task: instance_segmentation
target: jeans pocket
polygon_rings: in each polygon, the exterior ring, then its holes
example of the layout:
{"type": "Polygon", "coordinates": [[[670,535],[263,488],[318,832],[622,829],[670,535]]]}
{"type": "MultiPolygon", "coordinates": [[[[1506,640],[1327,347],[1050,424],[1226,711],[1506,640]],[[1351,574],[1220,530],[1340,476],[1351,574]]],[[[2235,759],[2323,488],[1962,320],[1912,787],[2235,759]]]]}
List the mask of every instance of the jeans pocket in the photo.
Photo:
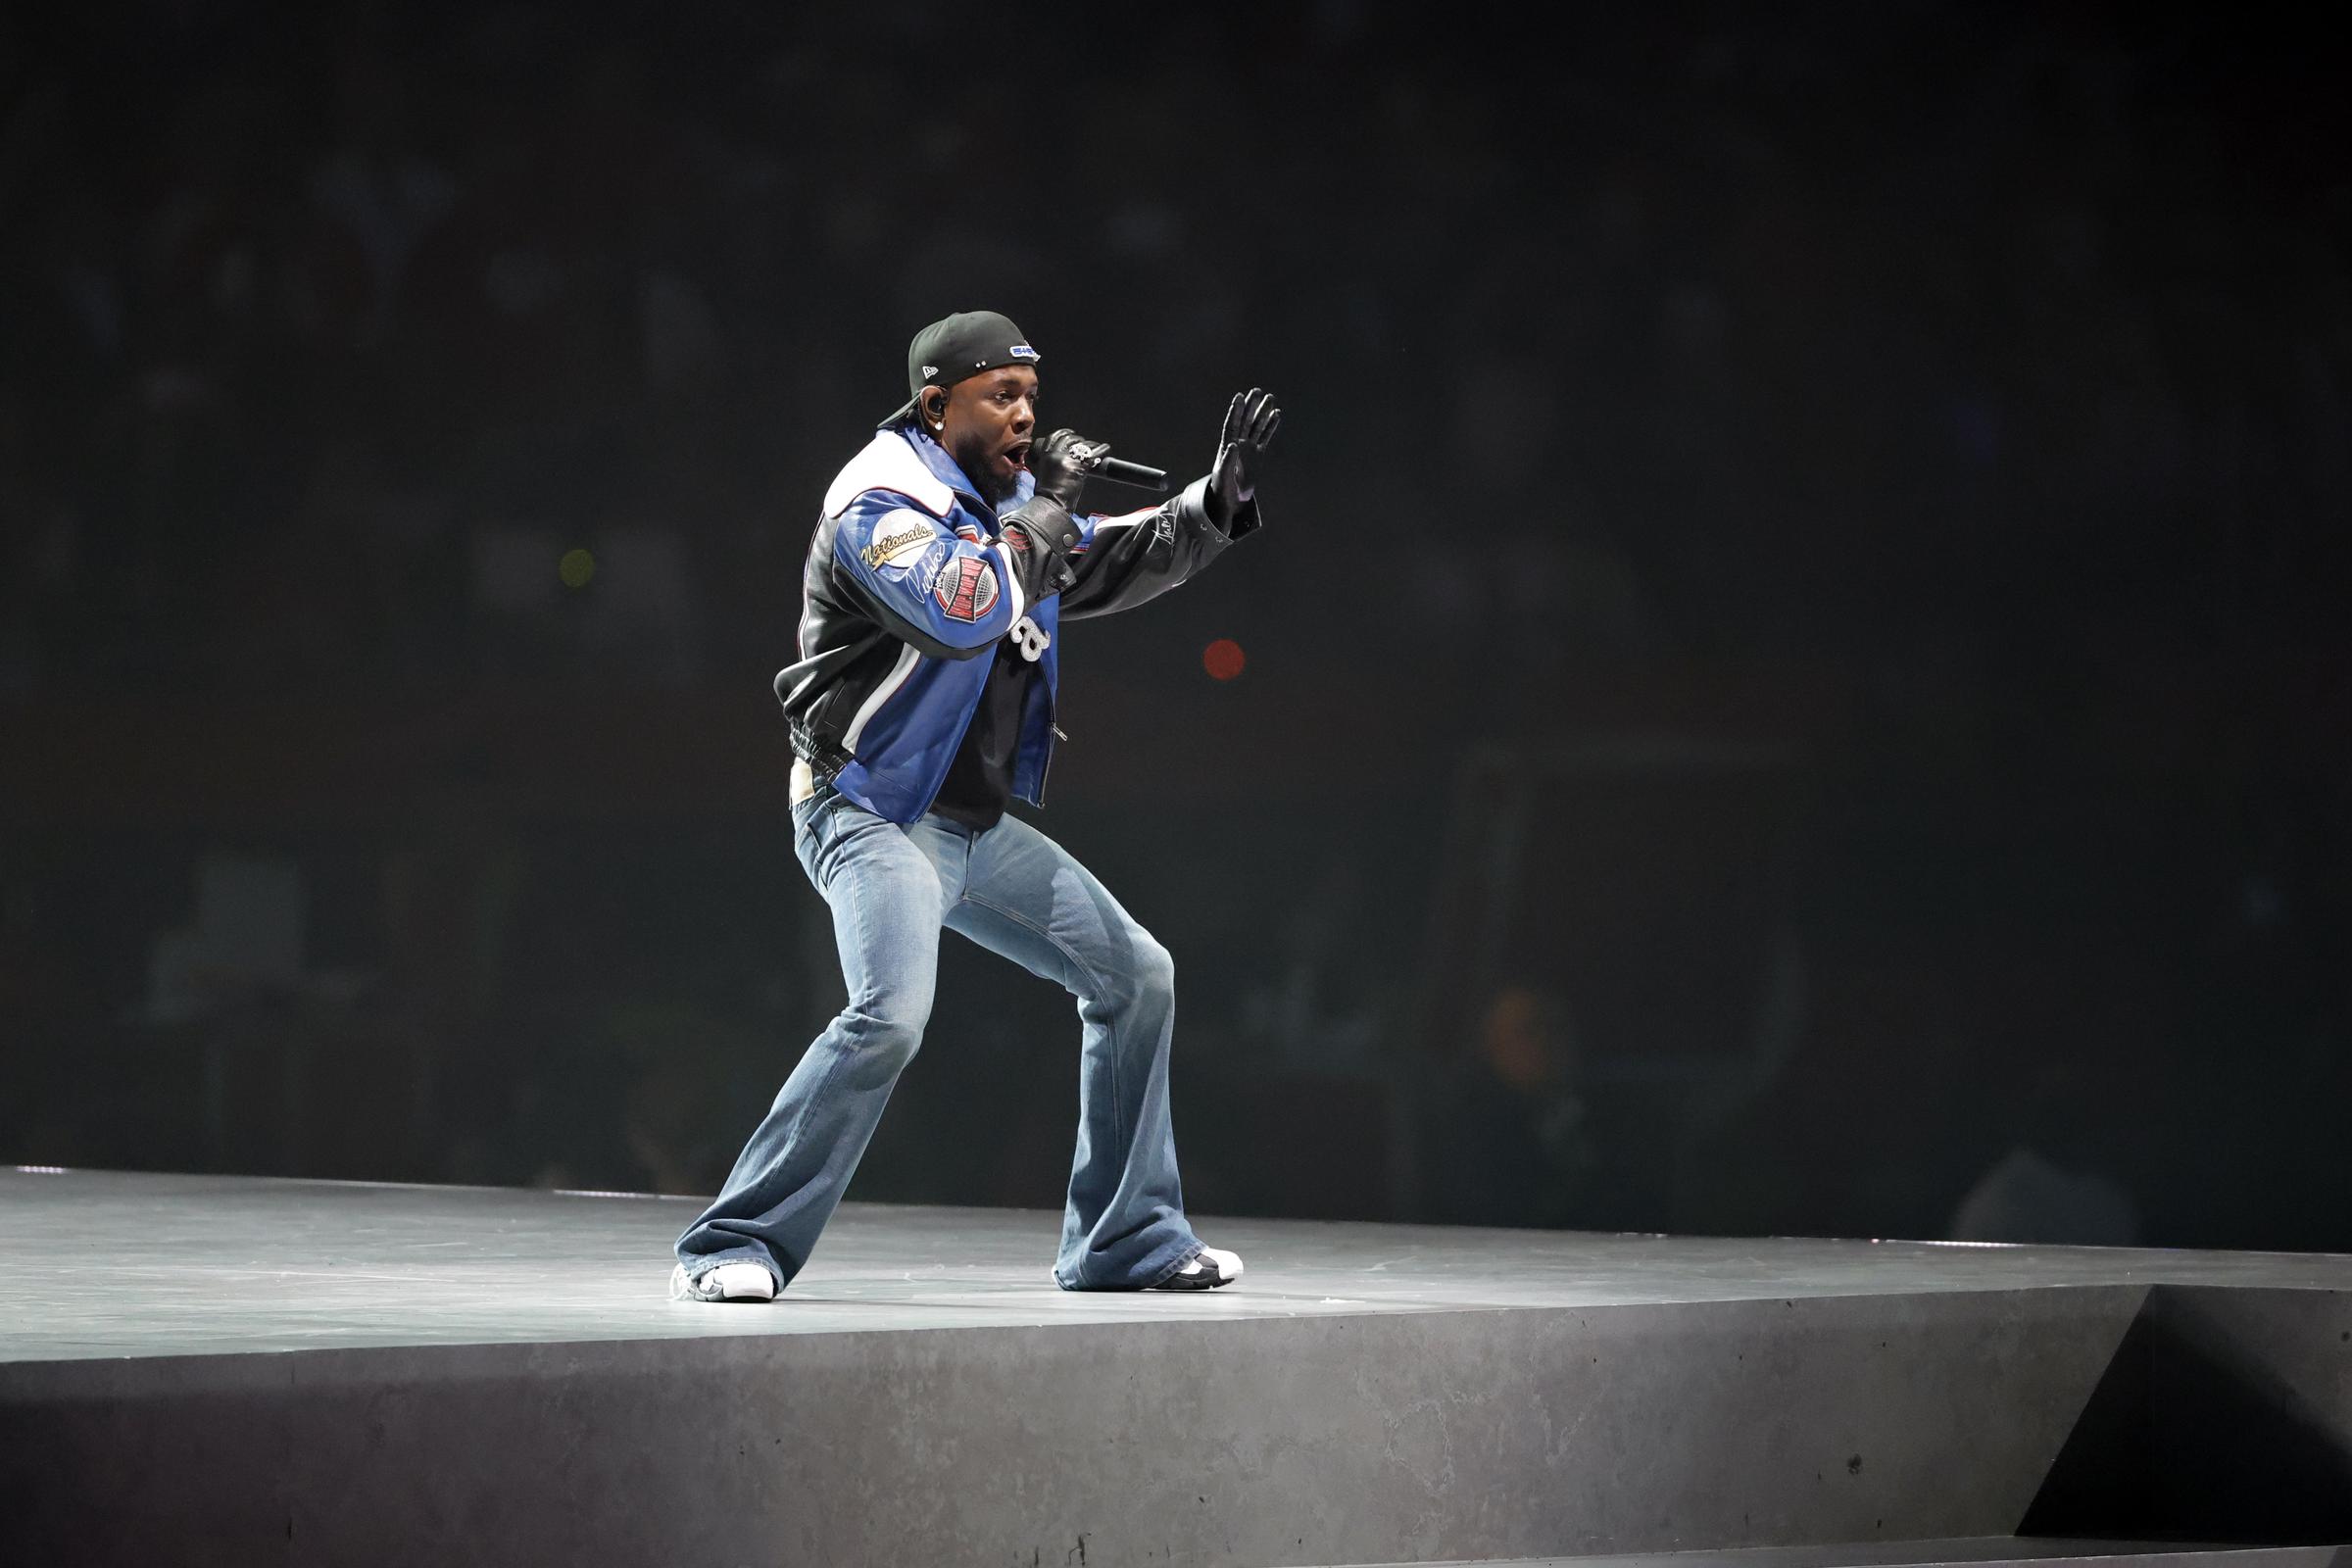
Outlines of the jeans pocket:
{"type": "Polygon", "coordinates": [[[813,794],[790,806],[794,849],[806,871],[814,879],[814,853],[822,838],[822,821],[828,806],[838,799],[838,793],[827,784],[820,782],[813,794]]]}
{"type": "Polygon", "coordinates": [[[868,836],[877,832],[903,836],[905,829],[838,793],[828,797],[810,819],[808,830],[801,841],[804,866],[816,890],[830,898],[827,886],[845,858],[874,853],[868,836]]]}

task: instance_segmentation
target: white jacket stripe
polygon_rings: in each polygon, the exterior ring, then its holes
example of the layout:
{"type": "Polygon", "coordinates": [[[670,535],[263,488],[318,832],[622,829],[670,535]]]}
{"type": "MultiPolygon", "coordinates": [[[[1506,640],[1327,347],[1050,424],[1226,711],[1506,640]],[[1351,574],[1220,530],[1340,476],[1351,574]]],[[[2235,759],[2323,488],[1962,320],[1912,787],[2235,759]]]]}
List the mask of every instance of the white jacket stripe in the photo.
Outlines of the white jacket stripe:
{"type": "Polygon", "coordinates": [[[871,692],[856,712],[842,739],[842,749],[854,755],[864,728],[882,706],[903,687],[921,656],[911,644],[903,646],[901,654],[890,675],[871,692]]]}

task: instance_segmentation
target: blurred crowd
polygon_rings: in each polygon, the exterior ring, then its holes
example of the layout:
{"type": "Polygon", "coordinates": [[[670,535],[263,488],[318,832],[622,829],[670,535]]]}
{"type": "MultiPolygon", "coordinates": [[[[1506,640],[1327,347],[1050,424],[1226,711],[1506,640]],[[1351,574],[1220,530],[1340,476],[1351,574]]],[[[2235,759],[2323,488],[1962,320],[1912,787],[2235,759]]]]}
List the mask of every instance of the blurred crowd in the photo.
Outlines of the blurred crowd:
{"type": "MultiPolygon", "coordinates": [[[[899,398],[906,336],[949,309],[1005,309],[1046,352],[1047,412],[1180,471],[1205,462],[1226,395],[1259,381],[1285,396],[1264,546],[1072,657],[1097,710],[1192,714],[1206,636],[1240,636],[1260,693],[1202,744],[1278,762],[1232,800],[1173,804],[1144,841],[1114,789],[1057,800],[1054,826],[1102,837],[1197,977],[1202,1190],[1233,1206],[1724,1228],[2016,1228],[2003,1214],[2079,1205],[2082,1235],[2352,1241],[2352,1231],[2263,1220],[2278,1190],[2352,1192],[2308,1115],[2352,1086],[2346,518],[2352,515],[2352,126],[2317,61],[2244,24],[2042,8],[1680,5],[1576,18],[1541,52],[1494,19],[1429,24],[1353,2],[1078,22],[1015,41],[928,2],[808,18],[721,6],[652,22],[595,8],[149,3],[0,22],[0,687],[23,782],[59,756],[141,780],[61,827],[25,806],[0,840],[0,985],[22,1025],[139,1063],[179,1041],[148,1130],[130,1138],[77,1047],[24,1053],[0,1129],[33,1156],[705,1188],[835,985],[817,911],[760,817],[576,800],[538,815],[485,796],[526,715],[561,711],[591,775],[651,751],[622,697],[771,723],[762,682],[789,659],[801,556],[823,482],[899,398]],[[1433,1036],[1424,906],[1445,888],[1449,779],[1469,741],[1531,757],[1592,733],[1678,729],[1786,745],[1796,783],[1745,932],[1755,961],[1721,967],[1724,1070],[1660,1084],[1626,1000],[1580,995],[1548,958],[1592,935],[1558,907],[1517,905],[1513,959],[1433,1036]],[[365,753],[399,811],[274,766],[233,830],[174,811],[214,716],[262,712],[314,749],[355,748],[385,713],[465,710],[466,733],[435,753],[365,753]],[[1284,1186],[1256,1143],[1333,1106],[1367,1173],[1332,1192],[1284,1186]],[[286,1130],[359,1103],[364,1127],[286,1130]],[[1229,854],[1225,881],[1164,860],[1229,854]]],[[[1061,1139],[1060,1078],[931,1065],[866,1195],[953,1197],[928,1155],[959,1096],[1061,1139]]],[[[1660,908],[1706,902],[1728,874],[1655,820],[1627,842],[1660,908]]],[[[1040,1176],[954,1167],[965,1199],[1053,1200],[1040,1176]]],[[[1674,955],[1630,948],[1612,984],[1671,992],[1674,955]]],[[[1008,1041],[1060,1016],[986,991],[1008,1041]]],[[[1530,810],[1530,834],[1574,835],[1575,814],[1530,810]]]]}

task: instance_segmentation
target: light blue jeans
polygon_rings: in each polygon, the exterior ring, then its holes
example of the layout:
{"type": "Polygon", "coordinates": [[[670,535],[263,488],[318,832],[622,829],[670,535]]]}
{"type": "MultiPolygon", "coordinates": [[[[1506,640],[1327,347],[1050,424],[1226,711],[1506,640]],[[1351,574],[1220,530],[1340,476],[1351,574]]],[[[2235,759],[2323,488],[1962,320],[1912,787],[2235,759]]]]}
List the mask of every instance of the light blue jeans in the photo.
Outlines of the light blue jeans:
{"type": "Polygon", "coordinates": [[[1169,1109],[1168,1067],[1174,1009],[1172,958],[1087,870],[1051,839],[1009,814],[982,833],[933,814],[902,827],[864,809],[820,782],[815,796],[793,807],[796,849],[805,870],[830,906],[849,1000],[808,1049],[742,1152],[718,1197],[676,1243],[677,1257],[693,1275],[726,1261],[760,1261],[787,1285],[805,1265],[867,1145],[900,1073],[916,1054],[932,1007],[942,925],[1061,985],[1075,997],[1082,1030],[1077,1143],[1054,1277],[1068,1291],[1149,1288],[1176,1271],[1200,1250],[1183,1210],[1169,1109]]]}

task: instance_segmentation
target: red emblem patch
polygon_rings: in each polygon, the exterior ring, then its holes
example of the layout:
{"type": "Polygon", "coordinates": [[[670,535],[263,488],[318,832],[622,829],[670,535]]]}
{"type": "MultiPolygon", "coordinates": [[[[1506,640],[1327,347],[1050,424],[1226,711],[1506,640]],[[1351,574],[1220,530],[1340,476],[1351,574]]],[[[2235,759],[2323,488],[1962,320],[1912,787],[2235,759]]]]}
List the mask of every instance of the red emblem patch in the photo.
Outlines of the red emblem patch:
{"type": "Polygon", "coordinates": [[[960,557],[948,560],[934,578],[931,587],[932,596],[947,617],[974,623],[987,614],[998,599],[999,586],[995,572],[986,563],[969,557],[960,557]]]}

